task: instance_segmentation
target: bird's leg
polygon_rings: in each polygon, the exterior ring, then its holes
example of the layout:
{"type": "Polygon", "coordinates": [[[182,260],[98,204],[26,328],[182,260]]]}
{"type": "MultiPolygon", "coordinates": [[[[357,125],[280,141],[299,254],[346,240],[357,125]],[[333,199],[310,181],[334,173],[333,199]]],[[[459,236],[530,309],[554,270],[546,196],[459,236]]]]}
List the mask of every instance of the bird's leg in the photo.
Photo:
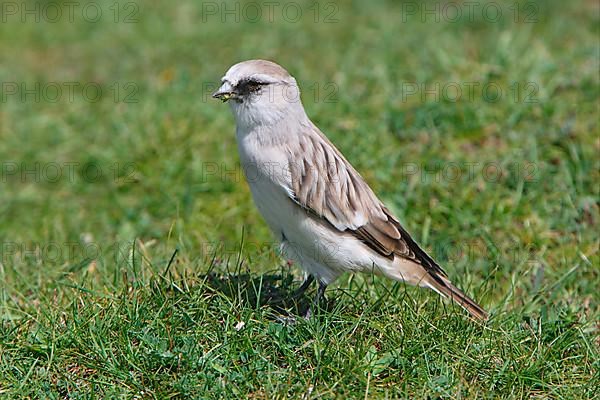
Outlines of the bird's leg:
{"type": "Polygon", "coordinates": [[[324,299],[324,295],[327,287],[327,284],[323,283],[324,282],[319,281],[319,286],[317,291],[317,295],[315,297],[313,304],[314,307],[317,307],[322,299],[324,299]]]}
{"type": "Polygon", "coordinates": [[[314,279],[315,279],[313,275],[308,275],[305,279],[301,286],[294,292],[293,297],[295,299],[297,299],[301,297],[311,285],[314,281],[314,279]]]}
{"type": "Polygon", "coordinates": [[[310,308],[306,311],[305,317],[306,319],[310,319],[312,315],[312,309],[316,309],[319,305],[322,298],[323,299],[324,298],[324,294],[327,287],[327,284],[323,283],[324,282],[319,281],[319,285],[316,296],[315,297],[310,308]]]}

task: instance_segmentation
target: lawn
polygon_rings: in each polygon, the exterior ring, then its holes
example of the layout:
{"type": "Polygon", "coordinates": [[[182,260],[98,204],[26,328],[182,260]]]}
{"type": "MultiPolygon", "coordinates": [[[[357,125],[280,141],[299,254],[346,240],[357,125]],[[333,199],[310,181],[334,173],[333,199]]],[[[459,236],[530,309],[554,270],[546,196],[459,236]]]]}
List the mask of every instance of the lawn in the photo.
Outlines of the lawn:
{"type": "Polygon", "coordinates": [[[2,398],[500,398],[597,398],[600,394],[600,253],[600,131],[599,127],[600,9],[596,1],[422,2],[418,1],[266,2],[148,1],[102,2],[5,2],[0,5],[0,392],[2,398]],[[491,319],[484,326],[432,292],[366,275],[344,276],[327,290],[327,301],[310,321],[299,317],[314,291],[295,303],[288,297],[302,281],[301,269],[279,256],[277,245],[254,207],[239,164],[232,119],[227,106],[209,97],[229,65],[250,58],[272,59],[287,68],[300,84],[307,113],[347,157],[415,238],[440,262],[452,280],[490,311],[491,319]]]}

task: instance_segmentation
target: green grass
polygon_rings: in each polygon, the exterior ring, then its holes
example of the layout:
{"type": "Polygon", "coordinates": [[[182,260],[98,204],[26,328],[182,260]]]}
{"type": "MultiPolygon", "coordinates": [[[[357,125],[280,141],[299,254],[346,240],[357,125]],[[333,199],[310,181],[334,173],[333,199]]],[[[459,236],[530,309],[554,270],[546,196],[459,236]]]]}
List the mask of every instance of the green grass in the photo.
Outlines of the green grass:
{"type": "Polygon", "coordinates": [[[595,1],[518,3],[521,11],[534,4],[535,22],[514,21],[514,2],[501,3],[504,17],[493,23],[479,13],[452,22],[411,15],[397,2],[340,2],[335,9],[322,2],[316,24],[313,2],[298,3],[305,13],[298,22],[285,21],[278,6],[273,20],[221,23],[221,15],[202,15],[202,2],[138,2],[137,23],[124,23],[125,1],[117,24],[109,4],[100,3],[104,16],[96,23],[86,22],[77,7],[73,23],[65,15],[56,24],[0,14],[0,79],[3,97],[0,106],[0,243],[0,398],[170,398],[593,398],[599,396],[600,288],[599,223],[600,148],[598,120],[599,10],[595,1]],[[286,298],[302,280],[299,269],[286,263],[254,207],[239,168],[233,119],[225,106],[207,96],[227,68],[239,60],[258,57],[276,60],[300,81],[307,112],[356,167],[419,242],[439,260],[453,280],[492,313],[485,327],[470,321],[461,310],[430,292],[369,276],[345,276],[327,291],[327,305],[310,321],[287,322],[310,301],[308,296],[295,305],[286,298]],[[495,102],[479,93],[458,100],[405,91],[414,83],[451,89],[450,84],[498,85],[504,94],[495,102]],[[15,85],[31,89],[37,81],[46,89],[50,83],[79,82],[71,102],[66,93],[55,103],[51,95],[10,94],[15,85]],[[103,94],[96,102],[85,98],[80,90],[88,82],[99,84],[103,94]],[[331,11],[338,22],[323,23],[331,11]]]}

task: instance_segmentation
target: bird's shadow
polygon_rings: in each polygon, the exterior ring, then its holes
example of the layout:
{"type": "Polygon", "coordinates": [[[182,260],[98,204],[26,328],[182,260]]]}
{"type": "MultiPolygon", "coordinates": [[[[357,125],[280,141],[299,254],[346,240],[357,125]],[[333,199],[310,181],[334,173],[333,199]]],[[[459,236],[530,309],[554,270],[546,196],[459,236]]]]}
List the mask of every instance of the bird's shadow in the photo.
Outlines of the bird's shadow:
{"type": "MultiPolygon", "coordinates": [[[[294,296],[301,283],[294,282],[294,277],[290,274],[266,274],[258,276],[246,273],[224,274],[217,274],[212,272],[203,276],[206,287],[218,294],[226,296],[236,303],[246,307],[256,308],[269,307],[276,315],[296,317],[305,315],[312,303],[312,296],[315,292],[314,287],[308,290],[300,296],[294,296]]],[[[322,306],[327,308],[328,302],[322,306]]]]}

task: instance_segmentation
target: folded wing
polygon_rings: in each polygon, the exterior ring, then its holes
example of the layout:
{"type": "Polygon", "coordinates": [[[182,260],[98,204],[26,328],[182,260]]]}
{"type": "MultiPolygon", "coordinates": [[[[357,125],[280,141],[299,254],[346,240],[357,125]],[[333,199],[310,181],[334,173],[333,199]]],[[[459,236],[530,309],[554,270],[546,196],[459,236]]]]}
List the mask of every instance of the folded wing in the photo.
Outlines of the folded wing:
{"type": "Polygon", "coordinates": [[[377,253],[392,260],[397,257],[411,261],[422,266],[433,278],[441,283],[446,274],[436,262],[423,250],[416,243],[391,213],[376,196],[356,170],[348,162],[343,156],[317,128],[313,126],[310,135],[299,136],[299,146],[293,146],[299,150],[287,159],[296,161],[290,165],[291,187],[286,189],[292,200],[314,215],[324,220],[341,232],[351,233],[377,253]]]}

